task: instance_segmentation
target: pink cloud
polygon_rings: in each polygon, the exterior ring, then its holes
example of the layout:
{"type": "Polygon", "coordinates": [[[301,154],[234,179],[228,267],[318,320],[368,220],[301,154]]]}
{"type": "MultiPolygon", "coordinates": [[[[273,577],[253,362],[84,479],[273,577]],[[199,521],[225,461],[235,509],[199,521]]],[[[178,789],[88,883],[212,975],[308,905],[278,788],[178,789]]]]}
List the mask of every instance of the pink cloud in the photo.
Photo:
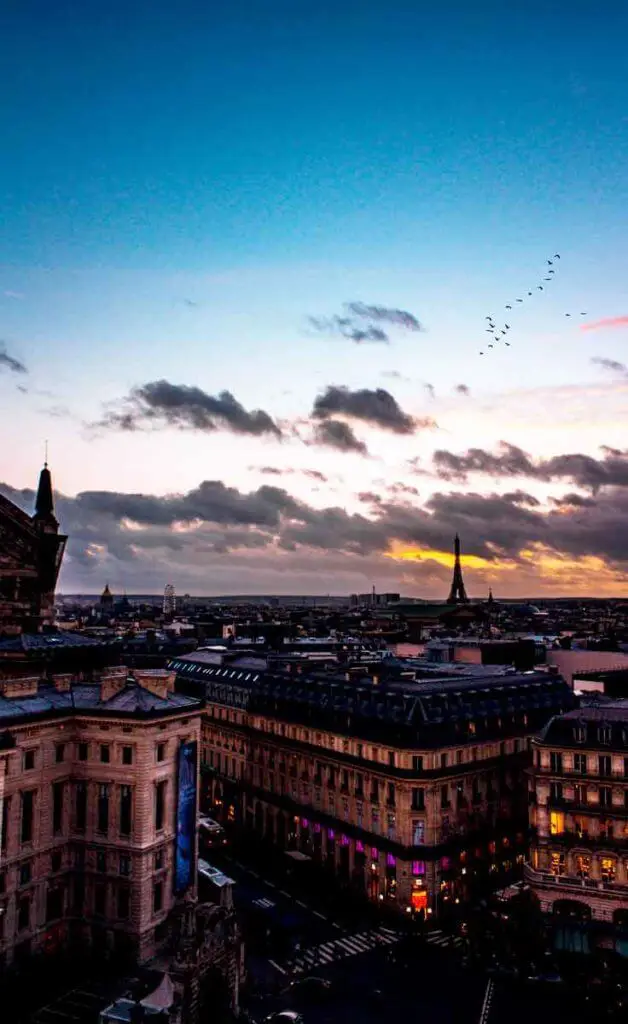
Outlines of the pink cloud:
{"type": "Polygon", "coordinates": [[[589,331],[604,328],[609,328],[624,327],[628,326],[628,315],[618,317],[606,318],[593,322],[581,325],[581,330],[585,331],[589,331]]]}

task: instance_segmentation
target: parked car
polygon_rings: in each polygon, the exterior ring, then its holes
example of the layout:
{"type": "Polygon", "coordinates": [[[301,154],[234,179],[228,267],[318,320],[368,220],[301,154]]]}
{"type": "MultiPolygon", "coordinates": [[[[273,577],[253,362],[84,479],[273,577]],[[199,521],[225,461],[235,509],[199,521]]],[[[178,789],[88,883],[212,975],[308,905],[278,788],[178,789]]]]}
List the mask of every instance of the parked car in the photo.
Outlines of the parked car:
{"type": "Polygon", "coordinates": [[[304,1024],[304,1018],[298,1011],[290,1010],[283,1010],[272,1013],[264,1018],[265,1024],[304,1024]]]}
{"type": "Polygon", "coordinates": [[[328,997],[331,987],[331,983],[329,980],[313,976],[309,976],[293,980],[284,992],[285,995],[289,995],[291,999],[308,1004],[324,1001],[328,997]]]}

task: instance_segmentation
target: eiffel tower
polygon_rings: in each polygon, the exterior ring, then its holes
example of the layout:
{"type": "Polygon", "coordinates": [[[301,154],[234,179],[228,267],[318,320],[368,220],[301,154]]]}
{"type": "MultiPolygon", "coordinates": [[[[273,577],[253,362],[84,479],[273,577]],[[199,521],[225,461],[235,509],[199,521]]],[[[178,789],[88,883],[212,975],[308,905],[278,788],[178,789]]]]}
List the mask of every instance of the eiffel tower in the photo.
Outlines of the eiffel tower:
{"type": "Polygon", "coordinates": [[[454,544],[455,562],[451,588],[448,599],[448,603],[455,604],[468,603],[468,599],[464,584],[460,560],[460,540],[458,534],[456,534],[454,544]]]}

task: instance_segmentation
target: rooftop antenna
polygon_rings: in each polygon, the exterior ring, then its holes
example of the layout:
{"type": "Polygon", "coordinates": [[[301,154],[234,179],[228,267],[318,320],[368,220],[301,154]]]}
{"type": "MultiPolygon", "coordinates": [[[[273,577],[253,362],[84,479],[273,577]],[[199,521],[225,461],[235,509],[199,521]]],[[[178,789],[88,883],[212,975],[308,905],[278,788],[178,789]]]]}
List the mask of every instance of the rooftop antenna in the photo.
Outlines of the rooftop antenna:
{"type": "Polygon", "coordinates": [[[45,457],[44,464],[46,468],[48,464],[48,441],[46,438],[45,443],[45,457]]]}

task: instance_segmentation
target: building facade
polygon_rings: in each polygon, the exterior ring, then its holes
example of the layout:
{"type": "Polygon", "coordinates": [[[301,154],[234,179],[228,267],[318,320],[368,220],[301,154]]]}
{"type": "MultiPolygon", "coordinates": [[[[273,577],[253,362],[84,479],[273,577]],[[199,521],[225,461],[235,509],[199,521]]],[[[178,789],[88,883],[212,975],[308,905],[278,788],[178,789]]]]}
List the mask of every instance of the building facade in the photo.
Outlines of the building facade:
{"type": "Polygon", "coordinates": [[[573,696],[558,676],[514,674],[380,685],[375,677],[349,683],[343,677],[281,676],[259,670],[259,659],[226,661],[223,655],[206,651],[175,660],[170,666],[177,674],[177,689],[206,698],[202,732],[203,803],[212,815],[266,838],[283,850],[297,849],[375,900],[388,901],[403,910],[409,907],[434,915],[478,892],[498,886],[522,868],[527,837],[527,798],[524,773],[530,739],[552,715],[573,706],[573,696]]]}
{"type": "Polygon", "coordinates": [[[47,465],[41,471],[36,497],[34,514],[30,516],[4,496],[0,494],[0,636],[39,631],[53,622],[55,589],[67,538],[59,533],[59,524],[55,516],[51,475],[47,465]]]}
{"type": "Polygon", "coordinates": [[[525,873],[545,913],[552,917],[556,947],[589,953],[596,947],[613,947],[628,956],[628,702],[619,701],[581,707],[553,720],[533,743],[533,759],[530,774],[531,823],[534,831],[530,857],[525,873]]]}
{"type": "Polygon", "coordinates": [[[195,819],[187,843],[181,842],[181,750],[194,759],[187,781],[196,791],[198,746],[200,739],[200,702],[173,691],[173,676],[163,671],[138,671],[131,677],[124,668],[115,668],[92,683],[74,683],[68,675],[46,680],[24,678],[0,681],[0,797],[2,808],[0,851],[0,957],[6,966],[37,951],[90,946],[96,953],[115,949],[139,960],[152,956],[165,939],[168,917],[177,899],[180,879],[195,893],[195,819]]]}

